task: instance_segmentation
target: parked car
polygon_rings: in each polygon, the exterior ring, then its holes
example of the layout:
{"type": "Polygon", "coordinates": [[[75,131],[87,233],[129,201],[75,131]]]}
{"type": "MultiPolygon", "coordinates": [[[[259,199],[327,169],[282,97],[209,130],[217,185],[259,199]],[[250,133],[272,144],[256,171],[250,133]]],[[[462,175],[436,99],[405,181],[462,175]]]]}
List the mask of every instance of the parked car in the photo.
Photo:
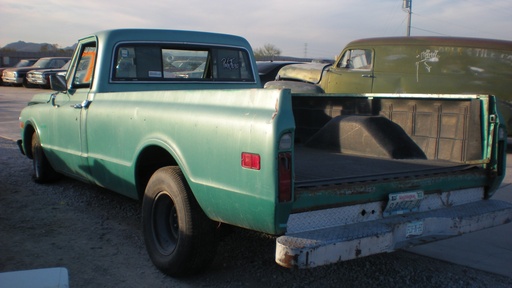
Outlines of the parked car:
{"type": "Polygon", "coordinates": [[[32,70],[28,72],[27,73],[26,77],[28,82],[32,85],[37,86],[44,88],[50,88],[50,77],[51,75],[55,75],[60,72],[66,72],[69,66],[70,61],[68,61],[65,65],[59,68],[55,69],[54,68],[39,70],[32,70]]]}
{"type": "MultiPolygon", "coordinates": [[[[3,71],[9,68],[15,68],[28,67],[33,65],[38,59],[21,59],[17,64],[12,67],[0,67],[0,75],[4,72],[3,71]]],[[[0,85],[3,85],[3,82],[2,77],[0,76],[0,85]]]]}
{"type": "Polygon", "coordinates": [[[3,71],[2,76],[3,82],[17,86],[21,86],[30,87],[31,85],[27,80],[26,75],[28,71],[35,70],[41,70],[51,68],[61,68],[66,62],[70,60],[70,57],[43,57],[38,60],[33,66],[16,68],[9,68],[3,71]]]}

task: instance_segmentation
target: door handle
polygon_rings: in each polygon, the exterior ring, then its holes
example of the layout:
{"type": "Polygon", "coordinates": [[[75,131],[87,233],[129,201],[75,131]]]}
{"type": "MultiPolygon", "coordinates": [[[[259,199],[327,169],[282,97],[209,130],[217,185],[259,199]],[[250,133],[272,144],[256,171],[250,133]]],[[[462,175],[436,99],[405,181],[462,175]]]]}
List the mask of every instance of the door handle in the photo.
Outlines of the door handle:
{"type": "Polygon", "coordinates": [[[92,101],[86,100],[83,101],[83,102],[79,104],[72,105],[70,106],[76,109],[88,108],[91,102],[92,101]]]}
{"type": "Polygon", "coordinates": [[[374,75],[370,74],[362,74],[362,77],[365,78],[374,78],[374,75]]]}

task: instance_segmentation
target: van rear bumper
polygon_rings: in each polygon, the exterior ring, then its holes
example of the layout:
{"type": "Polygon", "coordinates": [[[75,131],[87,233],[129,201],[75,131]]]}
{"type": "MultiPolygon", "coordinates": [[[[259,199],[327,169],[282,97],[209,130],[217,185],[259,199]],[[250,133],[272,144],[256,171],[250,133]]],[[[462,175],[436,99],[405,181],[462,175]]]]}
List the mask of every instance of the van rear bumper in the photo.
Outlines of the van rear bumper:
{"type": "Polygon", "coordinates": [[[384,252],[391,252],[395,250],[414,246],[508,223],[512,221],[512,203],[496,200],[481,200],[476,202],[435,210],[388,217],[377,220],[306,231],[288,234],[277,238],[275,260],[279,265],[290,268],[308,268],[330,264],[362,257],[384,252]]]}

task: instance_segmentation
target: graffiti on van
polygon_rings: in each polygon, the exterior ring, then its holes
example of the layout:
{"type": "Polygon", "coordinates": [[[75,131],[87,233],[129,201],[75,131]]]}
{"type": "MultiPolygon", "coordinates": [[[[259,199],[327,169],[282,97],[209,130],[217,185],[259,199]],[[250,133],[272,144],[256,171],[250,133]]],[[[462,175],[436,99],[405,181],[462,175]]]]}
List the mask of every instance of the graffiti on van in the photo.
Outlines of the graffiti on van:
{"type": "Polygon", "coordinates": [[[435,50],[431,51],[430,49],[427,49],[422,52],[415,57],[421,60],[416,62],[416,81],[419,82],[419,68],[422,63],[423,65],[426,70],[426,71],[430,73],[432,67],[428,64],[431,63],[439,62],[439,58],[438,54],[439,50],[435,50]]]}

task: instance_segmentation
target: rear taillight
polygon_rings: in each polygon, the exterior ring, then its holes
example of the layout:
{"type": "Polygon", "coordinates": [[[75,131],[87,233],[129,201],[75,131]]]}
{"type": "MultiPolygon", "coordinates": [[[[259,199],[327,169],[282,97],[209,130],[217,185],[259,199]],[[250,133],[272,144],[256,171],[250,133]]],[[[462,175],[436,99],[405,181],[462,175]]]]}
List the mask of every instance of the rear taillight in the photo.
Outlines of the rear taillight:
{"type": "Polygon", "coordinates": [[[292,197],[292,157],[291,152],[284,152],[278,154],[278,174],[279,178],[278,183],[279,187],[278,198],[279,202],[286,202],[291,201],[292,197]]]}

